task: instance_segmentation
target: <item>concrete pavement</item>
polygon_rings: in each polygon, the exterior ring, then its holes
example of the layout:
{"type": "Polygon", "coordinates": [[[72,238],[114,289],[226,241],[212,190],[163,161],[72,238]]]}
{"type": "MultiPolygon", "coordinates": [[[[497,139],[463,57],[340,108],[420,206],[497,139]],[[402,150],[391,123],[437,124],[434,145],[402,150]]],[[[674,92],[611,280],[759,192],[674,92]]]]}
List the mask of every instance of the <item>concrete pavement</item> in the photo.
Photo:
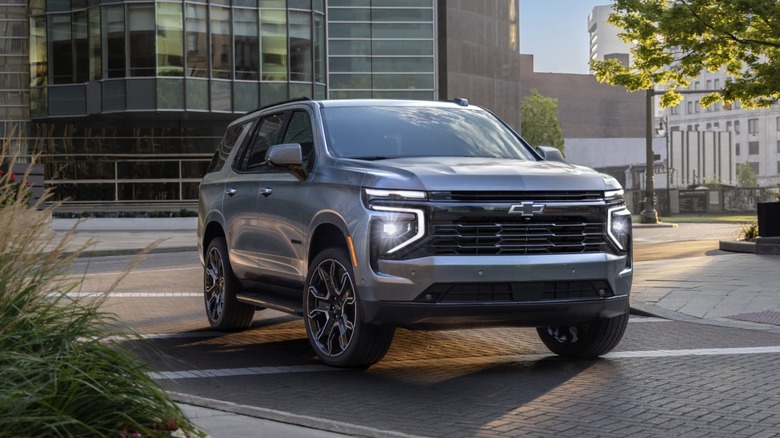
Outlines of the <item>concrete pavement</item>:
{"type": "MultiPolygon", "coordinates": [[[[675,320],[754,329],[780,333],[780,289],[776,286],[780,268],[780,256],[720,251],[714,246],[706,256],[636,262],[632,298],[632,312],[642,314],[649,314],[675,320]]],[[[113,230],[105,224],[95,227],[82,225],[71,237],[69,248],[83,247],[82,257],[135,254],[154,243],[153,253],[196,251],[195,220],[174,222],[164,219],[156,219],[142,224],[133,220],[119,221],[112,225],[113,230]]],[[[375,436],[371,431],[355,431],[345,430],[343,434],[316,431],[307,427],[304,420],[292,418],[280,418],[254,412],[243,415],[237,414],[228,409],[213,409],[198,407],[180,398],[183,407],[196,424],[215,437],[230,436],[279,436],[283,437],[310,436],[326,438],[340,436],[375,436]]],[[[71,225],[55,219],[52,224],[57,237],[65,235],[65,230],[71,225]]],[[[637,227],[635,234],[640,238],[646,227],[637,227]]]]}

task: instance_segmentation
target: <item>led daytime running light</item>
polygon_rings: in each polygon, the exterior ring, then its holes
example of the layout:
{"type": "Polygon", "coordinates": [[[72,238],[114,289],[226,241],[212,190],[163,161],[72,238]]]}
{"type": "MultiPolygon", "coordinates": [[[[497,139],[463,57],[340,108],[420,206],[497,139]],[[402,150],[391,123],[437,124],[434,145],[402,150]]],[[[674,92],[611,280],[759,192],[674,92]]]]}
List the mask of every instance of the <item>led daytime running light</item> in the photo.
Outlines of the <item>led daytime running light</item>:
{"type": "Polygon", "coordinates": [[[391,254],[401,249],[422,238],[425,234],[425,223],[424,212],[419,209],[402,208],[381,206],[373,206],[373,210],[392,212],[410,213],[415,215],[418,225],[416,234],[411,238],[391,249],[387,251],[387,254],[391,254]]]}

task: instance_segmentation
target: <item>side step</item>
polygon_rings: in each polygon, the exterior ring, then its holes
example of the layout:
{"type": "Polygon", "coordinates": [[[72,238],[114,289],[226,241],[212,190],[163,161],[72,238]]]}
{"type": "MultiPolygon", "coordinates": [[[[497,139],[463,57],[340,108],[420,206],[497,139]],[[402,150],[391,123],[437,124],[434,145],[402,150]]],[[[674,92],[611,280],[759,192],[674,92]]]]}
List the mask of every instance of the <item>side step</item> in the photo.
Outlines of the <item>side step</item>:
{"type": "Polygon", "coordinates": [[[273,295],[257,293],[245,292],[236,295],[236,299],[241,302],[263,308],[267,308],[299,316],[303,316],[303,310],[301,301],[296,303],[293,299],[273,295]]]}

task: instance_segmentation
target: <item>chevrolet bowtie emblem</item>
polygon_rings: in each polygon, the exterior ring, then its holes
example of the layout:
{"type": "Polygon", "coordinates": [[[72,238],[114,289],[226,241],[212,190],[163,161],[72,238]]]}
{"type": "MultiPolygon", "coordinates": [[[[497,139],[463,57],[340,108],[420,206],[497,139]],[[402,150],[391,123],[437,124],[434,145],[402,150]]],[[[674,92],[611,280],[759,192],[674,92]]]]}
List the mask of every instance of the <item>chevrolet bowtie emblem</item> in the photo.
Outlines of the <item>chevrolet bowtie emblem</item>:
{"type": "Polygon", "coordinates": [[[530,217],[536,214],[541,214],[545,208],[545,204],[536,204],[533,202],[523,202],[518,205],[512,205],[509,211],[510,214],[519,214],[524,217],[530,217]]]}

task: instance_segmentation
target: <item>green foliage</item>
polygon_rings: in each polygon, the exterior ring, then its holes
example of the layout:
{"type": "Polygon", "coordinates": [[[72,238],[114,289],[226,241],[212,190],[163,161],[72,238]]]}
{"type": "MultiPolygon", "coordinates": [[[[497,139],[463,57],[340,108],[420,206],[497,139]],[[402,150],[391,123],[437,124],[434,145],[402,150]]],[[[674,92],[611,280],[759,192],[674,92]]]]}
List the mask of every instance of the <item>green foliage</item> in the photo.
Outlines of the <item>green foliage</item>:
{"type": "Polygon", "coordinates": [[[745,108],[768,107],[780,98],[780,2],[773,0],[740,0],[732,1],[710,0],[614,0],[615,13],[611,15],[609,22],[622,29],[621,37],[627,42],[634,42],[632,66],[623,66],[617,60],[593,61],[591,65],[599,81],[624,86],[631,91],[648,89],[655,84],[665,85],[667,91],[660,101],[664,107],[678,105],[683,98],[676,89],[688,87],[691,79],[696,77],[704,70],[714,72],[723,69],[734,78],[727,81],[722,90],[701,97],[701,104],[706,107],[720,100],[727,102],[740,101],[745,108]]]}
{"type": "Polygon", "coordinates": [[[758,236],[758,224],[754,222],[752,223],[743,225],[740,234],[740,240],[749,241],[754,241],[758,236]]]}
{"type": "Polygon", "coordinates": [[[757,176],[755,172],[749,163],[738,163],[737,166],[737,182],[740,187],[745,187],[749,188],[758,187],[757,176]]]}
{"type": "MultiPolygon", "coordinates": [[[[0,416],[0,436],[66,436],[91,437],[146,436],[171,436],[171,430],[181,429],[178,434],[197,434],[179,408],[149,375],[145,363],[116,341],[116,318],[100,310],[105,298],[79,299],[69,297],[67,293],[78,289],[80,280],[64,276],[80,251],[90,246],[89,242],[75,252],[69,247],[71,234],[59,239],[51,230],[50,220],[53,208],[36,209],[48,198],[45,194],[36,206],[29,206],[26,199],[30,188],[0,177],[0,285],[0,416]]],[[[7,142],[0,157],[5,162],[7,142]]]]}
{"type": "Polygon", "coordinates": [[[558,106],[557,99],[542,96],[536,89],[532,89],[531,94],[523,99],[521,103],[521,132],[524,139],[534,147],[541,146],[555,146],[565,157],[564,148],[564,140],[561,128],[558,119],[558,106]]]}

